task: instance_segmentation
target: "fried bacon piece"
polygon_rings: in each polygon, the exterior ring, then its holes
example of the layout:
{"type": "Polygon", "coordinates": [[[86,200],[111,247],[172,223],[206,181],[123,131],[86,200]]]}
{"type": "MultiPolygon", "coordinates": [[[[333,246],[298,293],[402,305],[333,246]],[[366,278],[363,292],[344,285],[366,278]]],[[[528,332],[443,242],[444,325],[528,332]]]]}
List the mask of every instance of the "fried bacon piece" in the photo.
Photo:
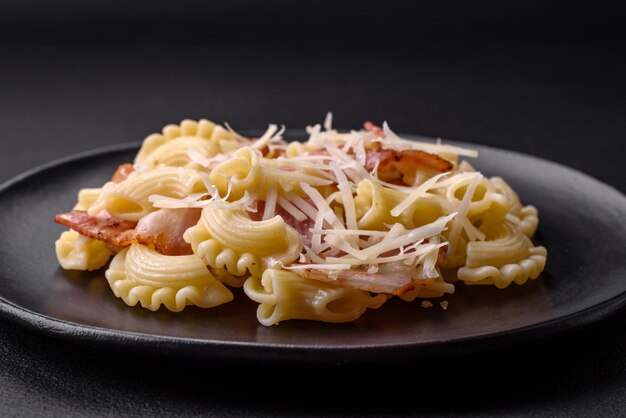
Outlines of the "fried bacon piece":
{"type": "Polygon", "coordinates": [[[105,211],[101,212],[98,216],[91,216],[85,211],[74,210],[72,212],[59,214],[55,216],[55,222],[68,227],[87,237],[106,242],[113,245],[122,247],[129,245],[133,242],[133,234],[136,222],[125,221],[114,218],[105,211]]]}
{"type": "Polygon", "coordinates": [[[124,163],[126,164],[119,165],[119,166],[115,172],[111,179],[112,182],[119,183],[123,181],[134,171],[134,167],[133,165],[129,163],[124,163]]]}
{"type": "Polygon", "coordinates": [[[403,173],[418,166],[424,167],[442,173],[452,170],[453,166],[451,162],[434,154],[419,150],[406,150],[399,152],[397,160],[395,164],[399,171],[403,173]]]}
{"type": "Polygon", "coordinates": [[[378,274],[355,270],[338,270],[336,279],[329,277],[329,272],[317,269],[305,269],[297,272],[304,278],[335,284],[341,287],[352,288],[377,293],[381,293],[397,295],[401,295],[415,288],[412,280],[410,276],[399,274],[378,274]]]}
{"type": "Polygon", "coordinates": [[[374,168],[378,166],[378,170],[384,169],[389,166],[394,164],[398,160],[398,156],[399,152],[391,149],[384,149],[379,146],[379,147],[372,149],[366,151],[366,155],[365,168],[369,171],[373,170],[374,168]]]}
{"type": "MultiPolygon", "coordinates": [[[[451,162],[434,154],[419,150],[410,150],[398,151],[391,149],[384,149],[379,144],[377,148],[367,150],[365,168],[371,171],[374,167],[378,166],[378,175],[381,180],[389,182],[396,182],[400,180],[407,184],[412,185],[418,170],[441,173],[452,170],[453,166],[451,162]]],[[[374,133],[377,137],[385,138],[382,128],[368,121],[364,123],[364,130],[374,133]]]]}
{"type": "Polygon", "coordinates": [[[185,230],[197,224],[201,213],[201,209],[193,208],[185,209],[162,209],[145,216],[138,223],[120,220],[112,217],[108,212],[104,211],[97,216],[91,216],[84,211],[74,211],[57,215],[55,221],[72,229],[87,237],[106,242],[114,246],[123,247],[136,243],[147,245],[154,245],[156,251],[165,255],[188,255],[193,254],[192,247],[183,240],[185,230]]]}
{"type": "Polygon", "coordinates": [[[379,179],[390,183],[401,181],[408,185],[412,185],[418,172],[421,171],[431,176],[437,173],[442,173],[452,170],[453,166],[451,162],[442,158],[437,155],[428,153],[420,150],[408,150],[398,151],[390,149],[384,149],[380,147],[366,151],[366,159],[365,168],[371,171],[376,166],[379,179]]]}

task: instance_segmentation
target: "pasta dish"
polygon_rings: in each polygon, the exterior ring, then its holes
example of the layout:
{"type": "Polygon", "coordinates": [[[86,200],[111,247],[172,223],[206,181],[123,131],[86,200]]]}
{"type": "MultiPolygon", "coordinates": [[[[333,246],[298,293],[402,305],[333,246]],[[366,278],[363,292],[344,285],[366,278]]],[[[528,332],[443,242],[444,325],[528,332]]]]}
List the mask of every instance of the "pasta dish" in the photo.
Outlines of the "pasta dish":
{"type": "Polygon", "coordinates": [[[354,321],[370,309],[377,309],[394,297],[429,308],[436,302],[446,310],[448,297],[459,284],[494,286],[501,289],[537,278],[545,267],[547,250],[530,241],[538,226],[538,212],[534,206],[523,206],[516,192],[501,178],[482,175],[465,158],[477,158],[477,151],[451,145],[402,139],[384,123],[381,127],[367,121],[361,129],[342,133],[332,128],[332,113],[323,124],[307,127],[306,142],[285,142],[284,129],[272,124],[260,138],[246,138],[230,128],[205,120],[185,120],[145,139],[133,163],[122,164],[103,187],[80,189],[74,210],[56,216],[56,222],[69,228],[56,241],[56,255],[63,269],[96,270],[106,267],[105,275],[114,295],[130,305],[157,311],[161,306],[178,313],[190,305],[208,309],[234,300],[233,288],[244,288],[235,294],[258,303],[257,318],[266,327],[294,318],[337,323],[354,321]]]}

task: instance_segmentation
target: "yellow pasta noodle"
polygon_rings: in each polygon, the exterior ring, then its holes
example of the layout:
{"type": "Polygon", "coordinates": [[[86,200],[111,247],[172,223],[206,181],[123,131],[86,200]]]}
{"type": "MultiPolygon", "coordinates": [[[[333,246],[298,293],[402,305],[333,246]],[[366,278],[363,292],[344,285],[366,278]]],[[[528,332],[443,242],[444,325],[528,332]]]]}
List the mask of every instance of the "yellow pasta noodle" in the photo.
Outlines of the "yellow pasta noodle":
{"type": "Polygon", "coordinates": [[[400,192],[382,187],[371,180],[363,180],[358,184],[354,200],[358,227],[362,229],[372,229],[383,230],[385,224],[392,224],[396,222],[407,223],[407,221],[401,222],[398,218],[391,216],[390,211],[403,200],[404,195],[400,192]]]}
{"type": "Polygon", "coordinates": [[[261,189],[265,181],[265,174],[261,164],[262,155],[259,151],[249,147],[245,147],[235,152],[233,157],[223,162],[213,169],[210,174],[210,180],[218,189],[221,196],[229,196],[231,200],[241,199],[246,191],[257,194],[261,192],[261,189]]]}
{"type": "Polygon", "coordinates": [[[517,227],[529,238],[535,234],[539,221],[537,209],[533,206],[522,206],[518,195],[506,181],[499,177],[493,177],[490,181],[498,192],[506,197],[510,205],[509,214],[513,216],[513,221],[517,221],[517,227]]]}
{"type": "Polygon", "coordinates": [[[251,277],[245,282],[244,289],[247,296],[260,304],[257,311],[257,318],[261,324],[268,326],[276,325],[282,321],[290,319],[304,319],[335,323],[348,322],[356,320],[368,309],[375,309],[379,307],[387,300],[387,296],[380,294],[372,297],[367,291],[339,287],[334,285],[306,279],[295,273],[278,269],[266,269],[261,278],[257,277],[251,277]]]}
{"type": "Polygon", "coordinates": [[[467,245],[467,258],[464,266],[457,273],[459,279],[469,284],[493,284],[500,288],[506,287],[513,282],[523,284],[530,278],[535,279],[545,266],[545,257],[546,253],[544,247],[534,247],[524,233],[509,223],[492,224],[488,235],[495,238],[481,242],[472,242],[467,245]]]}
{"type": "Polygon", "coordinates": [[[231,149],[230,143],[234,142],[234,135],[220,126],[208,120],[203,119],[199,121],[189,120],[182,121],[180,125],[169,125],[164,128],[161,134],[152,134],[145,139],[141,148],[135,159],[135,163],[150,168],[162,165],[182,167],[193,165],[193,161],[188,154],[189,149],[195,151],[206,158],[213,156],[224,149],[231,149]]]}
{"type": "Polygon", "coordinates": [[[174,312],[180,312],[187,306],[193,305],[203,308],[214,307],[229,302],[233,299],[232,292],[212,276],[202,261],[196,256],[164,256],[150,248],[139,244],[135,244],[116,255],[106,273],[106,277],[114,294],[132,307],[138,303],[144,308],[155,311],[162,305],[174,312]]]}
{"type": "Polygon", "coordinates": [[[536,279],[545,267],[547,252],[544,247],[540,246],[530,248],[526,257],[513,263],[506,264],[500,267],[495,266],[463,267],[458,270],[458,278],[468,284],[494,285],[499,288],[505,288],[514,282],[519,285],[523,284],[530,279],[536,279]]]}
{"type": "MultiPolygon", "coordinates": [[[[488,209],[493,201],[492,197],[493,187],[489,182],[489,180],[483,177],[480,181],[471,199],[467,213],[468,216],[472,216],[480,213],[488,209]]],[[[446,191],[446,196],[447,200],[455,205],[459,205],[472,179],[471,177],[467,177],[451,185],[446,191]]]]}
{"type": "Polygon", "coordinates": [[[100,195],[102,188],[84,188],[79,191],[78,196],[77,202],[73,210],[86,210],[93,205],[100,195]]]}
{"type": "Polygon", "coordinates": [[[77,231],[67,231],[62,233],[58,240],[55,243],[56,255],[61,267],[67,270],[76,270],[91,271],[100,269],[105,265],[113,254],[113,251],[103,242],[82,236],[77,231]]]}
{"type": "Polygon", "coordinates": [[[206,206],[203,210],[200,221],[195,227],[188,229],[184,235],[185,240],[190,243],[195,254],[203,259],[206,264],[212,268],[226,271],[235,276],[242,276],[248,273],[259,278],[265,269],[280,263],[287,264],[297,259],[302,249],[302,240],[296,231],[286,225],[283,219],[279,215],[264,221],[252,221],[246,211],[240,206],[227,206],[217,203],[206,206]]]}
{"type": "Polygon", "coordinates": [[[127,179],[119,183],[110,182],[104,185],[98,198],[88,210],[89,214],[95,216],[103,210],[107,210],[115,218],[128,221],[137,221],[155,209],[149,199],[152,195],[160,195],[175,198],[182,198],[194,193],[205,191],[206,189],[200,177],[194,170],[182,168],[168,167],[160,167],[153,170],[145,171],[136,171],[130,174],[127,179]]]}

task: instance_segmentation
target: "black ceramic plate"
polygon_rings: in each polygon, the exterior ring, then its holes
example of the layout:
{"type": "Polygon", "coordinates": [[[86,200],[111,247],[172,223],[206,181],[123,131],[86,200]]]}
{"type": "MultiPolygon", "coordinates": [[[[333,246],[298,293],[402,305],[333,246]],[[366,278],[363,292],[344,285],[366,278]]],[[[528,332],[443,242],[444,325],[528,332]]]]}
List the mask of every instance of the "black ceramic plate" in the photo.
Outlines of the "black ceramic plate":
{"type": "Polygon", "coordinates": [[[487,287],[459,285],[455,295],[449,297],[449,310],[443,311],[438,304],[427,310],[414,303],[392,301],[376,311],[370,311],[354,323],[337,325],[302,321],[287,321],[269,329],[258,324],[255,315],[256,304],[237,291],[235,302],[213,309],[189,308],[179,315],[162,310],[155,313],[136,307],[129,307],[113,296],[101,272],[88,273],[66,272],[59,268],[54,253],[54,242],[63,228],[53,223],[53,214],[71,209],[77,192],[81,187],[97,187],[106,181],[119,163],[131,161],[138,148],[136,144],[92,152],[47,165],[14,179],[0,188],[0,313],[42,332],[74,341],[105,347],[167,354],[202,356],[213,359],[326,361],[373,361],[421,356],[446,355],[516,343],[596,321],[626,305],[626,227],[626,198],[614,189],[574,170],[536,158],[477,145],[481,155],[474,165],[486,174],[502,176],[518,191],[523,201],[538,206],[541,221],[536,240],[549,249],[547,269],[538,280],[503,290],[487,287]]]}

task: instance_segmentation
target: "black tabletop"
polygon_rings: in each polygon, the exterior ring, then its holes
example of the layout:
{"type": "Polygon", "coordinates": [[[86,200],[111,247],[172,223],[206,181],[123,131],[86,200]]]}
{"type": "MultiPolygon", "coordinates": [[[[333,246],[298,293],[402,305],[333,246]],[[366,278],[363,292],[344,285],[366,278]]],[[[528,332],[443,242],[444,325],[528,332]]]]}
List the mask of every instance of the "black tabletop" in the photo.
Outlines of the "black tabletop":
{"type": "MultiPolygon", "coordinates": [[[[81,11],[73,1],[58,9],[40,4],[6,6],[0,16],[0,182],[46,161],[105,145],[139,140],[166,124],[203,116],[242,130],[262,128],[272,121],[296,128],[322,121],[327,111],[333,111],[337,128],[357,128],[366,118],[380,123],[386,119],[396,131],[472,142],[521,151],[572,166],[626,192],[626,177],[622,167],[626,130],[626,55],[623,46],[614,40],[611,28],[618,20],[609,9],[546,9],[543,16],[529,6],[510,13],[494,4],[483,4],[481,13],[461,7],[383,8],[348,3],[344,6],[281,4],[273,13],[240,1],[214,9],[191,2],[174,11],[157,2],[158,7],[87,4],[81,11]]],[[[626,311],[596,324],[505,349],[441,359],[383,364],[305,366],[272,364],[218,364],[97,349],[56,340],[0,318],[0,416],[120,415],[349,416],[403,415],[523,416],[625,415],[626,411],[626,311]]]]}

